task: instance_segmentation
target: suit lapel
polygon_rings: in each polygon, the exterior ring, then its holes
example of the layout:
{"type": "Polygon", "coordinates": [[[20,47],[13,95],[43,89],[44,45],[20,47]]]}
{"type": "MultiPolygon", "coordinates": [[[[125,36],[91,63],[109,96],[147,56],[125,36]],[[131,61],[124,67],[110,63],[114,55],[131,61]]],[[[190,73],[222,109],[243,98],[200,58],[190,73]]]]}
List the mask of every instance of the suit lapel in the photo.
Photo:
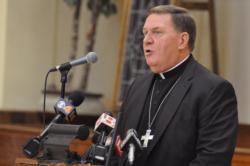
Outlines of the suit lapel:
{"type": "Polygon", "coordinates": [[[131,90],[136,93],[134,93],[133,96],[131,96],[129,100],[132,101],[129,105],[130,106],[128,109],[129,112],[128,113],[129,118],[127,118],[125,129],[129,129],[134,128],[135,130],[137,126],[142,113],[149,90],[154,77],[154,74],[151,73],[146,79],[147,80],[143,80],[143,83],[140,84],[132,89],[131,90]],[[134,116],[131,116],[132,115],[134,116]]]}
{"type": "Polygon", "coordinates": [[[155,146],[164,132],[164,131],[168,126],[171,122],[171,120],[174,116],[186,93],[191,85],[191,77],[192,79],[195,63],[195,62],[192,57],[192,59],[188,63],[186,68],[179,81],[167,99],[163,104],[161,108],[161,112],[157,118],[154,129],[157,131],[152,133],[154,133],[154,138],[152,142],[149,146],[148,148],[147,155],[149,155],[152,150],[155,146]]]}

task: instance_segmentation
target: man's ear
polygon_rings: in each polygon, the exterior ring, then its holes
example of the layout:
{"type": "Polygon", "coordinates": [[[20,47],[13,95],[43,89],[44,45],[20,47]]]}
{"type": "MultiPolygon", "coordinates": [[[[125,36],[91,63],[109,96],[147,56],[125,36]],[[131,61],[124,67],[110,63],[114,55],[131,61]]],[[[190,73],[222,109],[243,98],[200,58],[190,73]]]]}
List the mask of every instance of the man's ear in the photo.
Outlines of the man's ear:
{"type": "Polygon", "coordinates": [[[189,40],[189,34],[186,32],[182,32],[178,35],[180,35],[179,38],[179,44],[178,49],[183,50],[181,49],[188,48],[189,48],[188,44],[189,40]]]}

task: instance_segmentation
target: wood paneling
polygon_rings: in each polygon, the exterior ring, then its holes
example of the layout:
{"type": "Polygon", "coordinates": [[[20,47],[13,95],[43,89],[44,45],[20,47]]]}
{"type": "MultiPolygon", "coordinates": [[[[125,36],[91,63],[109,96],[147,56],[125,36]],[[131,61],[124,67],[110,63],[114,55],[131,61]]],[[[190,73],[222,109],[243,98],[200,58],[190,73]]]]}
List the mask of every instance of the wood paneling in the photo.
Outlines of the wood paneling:
{"type": "MultiPolygon", "coordinates": [[[[12,111],[0,110],[0,124],[15,124],[19,125],[22,124],[23,126],[42,127],[43,119],[43,112],[39,111],[29,111],[31,112],[23,111],[12,111]]],[[[72,123],[75,124],[84,124],[90,127],[93,127],[95,123],[95,122],[98,118],[98,116],[86,115],[77,115],[73,121],[72,123]]],[[[46,124],[47,124],[56,116],[55,113],[50,112],[46,112],[45,114],[46,120],[46,124]]]]}
{"type": "MultiPolygon", "coordinates": [[[[28,159],[24,158],[17,158],[15,164],[16,162],[16,166],[68,166],[67,164],[61,163],[43,163],[45,164],[39,163],[35,160],[28,159]]],[[[71,166],[93,166],[95,165],[85,164],[74,164],[71,166]]]]}
{"type": "MultiPolygon", "coordinates": [[[[40,121],[34,120],[35,119],[40,119],[35,116],[31,116],[28,113],[29,118],[25,117],[24,114],[17,113],[19,114],[12,113],[7,115],[7,112],[4,116],[0,115],[0,122],[6,124],[0,124],[0,145],[1,149],[0,158],[0,166],[10,166],[14,165],[16,158],[21,158],[25,157],[22,152],[22,148],[25,143],[31,138],[36,136],[40,134],[41,130],[41,126],[42,126],[40,121]],[[21,124],[23,125],[17,124],[21,122],[25,124],[21,124]],[[15,122],[14,124],[10,124],[11,122],[15,122]],[[28,126],[35,126],[33,127],[26,127],[28,126]],[[34,118],[32,121],[32,117],[34,118]]],[[[240,125],[239,127],[237,143],[237,148],[236,148],[232,163],[232,166],[250,166],[250,125],[240,125]]],[[[80,155],[82,155],[88,147],[89,147],[91,143],[90,139],[86,141],[83,141],[75,139],[70,146],[70,150],[76,152],[80,155]]]]}
{"type": "Polygon", "coordinates": [[[232,166],[250,166],[250,153],[238,153],[236,152],[233,157],[232,164],[232,166]]]}
{"type": "MultiPolygon", "coordinates": [[[[12,125],[7,125],[1,124],[0,127],[0,145],[1,149],[0,158],[0,166],[10,166],[15,165],[15,159],[19,157],[25,157],[22,151],[23,146],[29,139],[39,135],[41,131],[41,129],[22,126],[12,125]]],[[[70,150],[76,152],[80,155],[83,155],[87,148],[90,146],[91,142],[90,140],[85,141],[81,141],[81,140],[77,139],[73,140],[70,146],[70,150]]]]}
{"type": "Polygon", "coordinates": [[[232,166],[250,166],[250,127],[249,125],[245,125],[241,124],[243,125],[239,125],[237,141],[237,148],[235,149],[235,153],[233,157],[232,164],[232,166]]]}
{"type": "Polygon", "coordinates": [[[246,125],[240,124],[242,125],[239,125],[238,133],[237,142],[237,147],[248,148],[250,149],[250,125],[246,125]]]}
{"type": "Polygon", "coordinates": [[[24,157],[23,153],[22,152],[22,147],[26,141],[32,137],[36,136],[40,131],[39,129],[35,128],[29,128],[20,126],[4,125],[0,125],[0,145],[1,149],[0,158],[0,166],[10,166],[14,165],[15,158],[19,156],[20,157],[24,157]]]}

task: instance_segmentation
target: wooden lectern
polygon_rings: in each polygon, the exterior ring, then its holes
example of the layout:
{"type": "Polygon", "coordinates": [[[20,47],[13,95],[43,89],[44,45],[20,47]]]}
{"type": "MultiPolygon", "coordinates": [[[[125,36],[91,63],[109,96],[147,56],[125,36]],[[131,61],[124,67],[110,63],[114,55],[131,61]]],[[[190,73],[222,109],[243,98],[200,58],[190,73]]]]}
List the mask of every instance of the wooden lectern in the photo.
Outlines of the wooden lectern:
{"type": "MultiPolygon", "coordinates": [[[[46,163],[48,162],[44,163],[39,163],[37,160],[25,158],[16,158],[15,165],[16,166],[94,166],[94,165],[88,164],[74,164],[58,163],[46,163]]],[[[95,165],[95,166],[99,166],[97,165],[95,165]]]]}

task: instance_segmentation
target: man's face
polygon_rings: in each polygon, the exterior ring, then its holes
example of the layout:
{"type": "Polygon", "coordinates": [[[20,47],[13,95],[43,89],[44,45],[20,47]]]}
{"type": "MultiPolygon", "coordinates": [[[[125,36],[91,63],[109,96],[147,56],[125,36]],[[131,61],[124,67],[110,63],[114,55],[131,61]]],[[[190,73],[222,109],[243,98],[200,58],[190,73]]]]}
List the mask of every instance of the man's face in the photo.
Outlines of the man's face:
{"type": "Polygon", "coordinates": [[[177,64],[180,60],[179,51],[180,49],[181,37],[180,33],[175,30],[172,21],[171,15],[169,14],[152,14],[147,17],[147,18],[144,24],[143,31],[144,36],[143,43],[144,54],[146,59],[146,61],[150,68],[154,73],[158,73],[163,72],[169,69],[177,64]]]}

